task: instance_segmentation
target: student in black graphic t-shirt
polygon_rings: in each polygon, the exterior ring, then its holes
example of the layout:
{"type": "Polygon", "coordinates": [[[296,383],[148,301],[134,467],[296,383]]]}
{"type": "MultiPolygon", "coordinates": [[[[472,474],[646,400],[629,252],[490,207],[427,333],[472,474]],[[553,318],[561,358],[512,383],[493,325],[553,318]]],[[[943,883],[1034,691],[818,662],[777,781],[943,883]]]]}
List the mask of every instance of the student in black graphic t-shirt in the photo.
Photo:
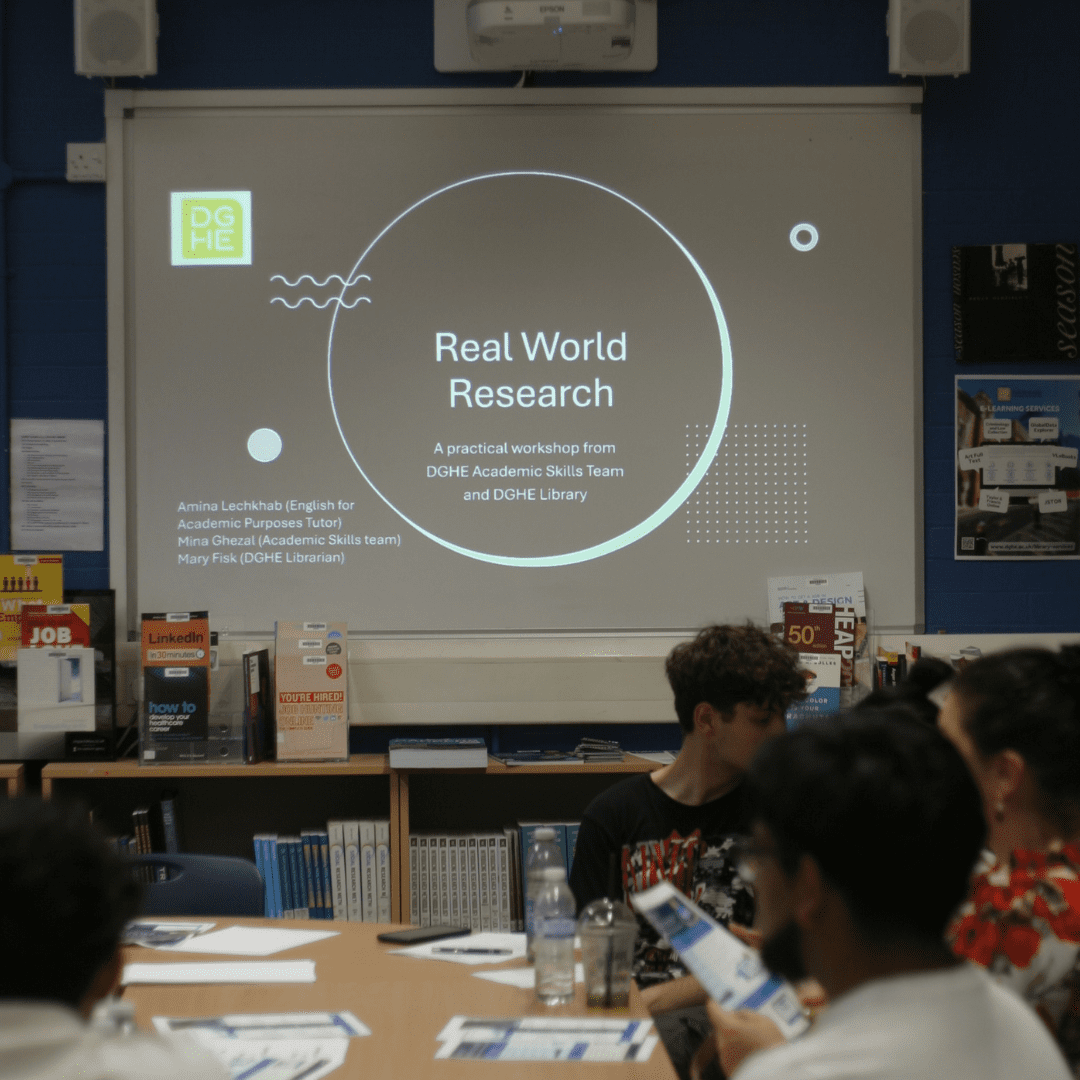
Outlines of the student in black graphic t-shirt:
{"type": "MultiPolygon", "coordinates": [[[[711,626],[673,650],[665,663],[684,740],[676,761],[651,774],[627,779],[597,797],[584,812],[569,883],[580,908],[607,893],[609,861],[614,854],[618,874],[617,899],[625,900],[662,879],[670,881],[721,922],[748,926],[753,920],[753,893],[737,875],[731,850],[734,837],[747,829],[742,807],[741,782],[758,745],[784,731],[784,714],[789,704],[805,696],[805,680],[797,669],[797,652],[750,624],[743,626],[711,626]]],[[[677,1071],[685,1078],[692,1054],[710,1029],[704,1010],[704,992],[644,919],[639,918],[634,973],[677,1071]]]]}

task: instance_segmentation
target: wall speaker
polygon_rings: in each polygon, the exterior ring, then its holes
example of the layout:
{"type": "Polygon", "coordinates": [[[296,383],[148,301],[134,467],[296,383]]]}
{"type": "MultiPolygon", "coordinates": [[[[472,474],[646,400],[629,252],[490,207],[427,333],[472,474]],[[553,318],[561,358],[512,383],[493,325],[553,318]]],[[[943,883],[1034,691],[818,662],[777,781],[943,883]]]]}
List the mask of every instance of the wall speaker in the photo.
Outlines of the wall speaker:
{"type": "Polygon", "coordinates": [[[889,38],[889,71],[906,75],[958,75],[970,71],[970,0],[890,0],[887,18],[887,31],[889,38]]]}
{"type": "Polygon", "coordinates": [[[158,28],[155,0],[74,0],[75,72],[87,76],[141,76],[157,74],[156,43],[158,28]]]}

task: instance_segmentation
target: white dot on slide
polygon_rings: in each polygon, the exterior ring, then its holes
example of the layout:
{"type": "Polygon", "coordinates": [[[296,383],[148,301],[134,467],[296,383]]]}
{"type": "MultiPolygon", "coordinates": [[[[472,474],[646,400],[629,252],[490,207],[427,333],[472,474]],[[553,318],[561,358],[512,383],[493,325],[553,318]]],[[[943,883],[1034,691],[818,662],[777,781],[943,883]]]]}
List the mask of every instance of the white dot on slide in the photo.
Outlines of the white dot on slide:
{"type": "Polygon", "coordinates": [[[283,444],[280,435],[271,428],[260,428],[251,433],[247,442],[248,454],[254,459],[262,463],[267,463],[273,461],[280,455],[283,444]]]}
{"type": "Polygon", "coordinates": [[[817,245],[819,238],[818,230],[811,223],[801,223],[794,226],[789,235],[790,244],[799,252],[806,252],[811,250],[817,245]]]}

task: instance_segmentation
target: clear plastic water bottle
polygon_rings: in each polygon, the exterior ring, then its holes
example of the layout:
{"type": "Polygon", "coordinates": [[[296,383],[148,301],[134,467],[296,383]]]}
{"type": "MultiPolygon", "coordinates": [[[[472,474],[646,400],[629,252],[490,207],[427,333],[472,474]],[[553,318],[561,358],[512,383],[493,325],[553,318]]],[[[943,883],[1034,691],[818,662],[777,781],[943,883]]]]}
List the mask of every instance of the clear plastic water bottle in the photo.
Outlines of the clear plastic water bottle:
{"type": "Polygon", "coordinates": [[[525,865],[526,879],[525,918],[525,926],[527,937],[527,956],[530,961],[535,960],[534,903],[543,885],[543,871],[550,867],[564,867],[564,860],[561,852],[555,841],[555,830],[546,826],[536,828],[532,835],[532,843],[527,853],[525,865]]]}
{"type": "Polygon", "coordinates": [[[574,941],[576,929],[576,901],[566,879],[565,870],[562,866],[545,868],[542,874],[543,886],[536,898],[534,909],[535,939],[535,976],[537,997],[543,1003],[552,1005],[570,1002],[574,996],[574,941]]]}

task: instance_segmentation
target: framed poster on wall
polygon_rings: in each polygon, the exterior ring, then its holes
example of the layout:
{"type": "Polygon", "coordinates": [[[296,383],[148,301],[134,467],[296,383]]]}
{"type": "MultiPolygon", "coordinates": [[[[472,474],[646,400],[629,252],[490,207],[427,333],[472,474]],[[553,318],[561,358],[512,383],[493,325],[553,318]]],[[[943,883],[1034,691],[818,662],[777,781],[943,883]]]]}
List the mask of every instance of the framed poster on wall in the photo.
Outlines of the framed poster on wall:
{"type": "Polygon", "coordinates": [[[1077,466],[1080,443],[1080,376],[973,375],[956,377],[956,476],[955,555],[956,559],[1075,559],[1080,557],[1080,471],[1077,466]]]}

